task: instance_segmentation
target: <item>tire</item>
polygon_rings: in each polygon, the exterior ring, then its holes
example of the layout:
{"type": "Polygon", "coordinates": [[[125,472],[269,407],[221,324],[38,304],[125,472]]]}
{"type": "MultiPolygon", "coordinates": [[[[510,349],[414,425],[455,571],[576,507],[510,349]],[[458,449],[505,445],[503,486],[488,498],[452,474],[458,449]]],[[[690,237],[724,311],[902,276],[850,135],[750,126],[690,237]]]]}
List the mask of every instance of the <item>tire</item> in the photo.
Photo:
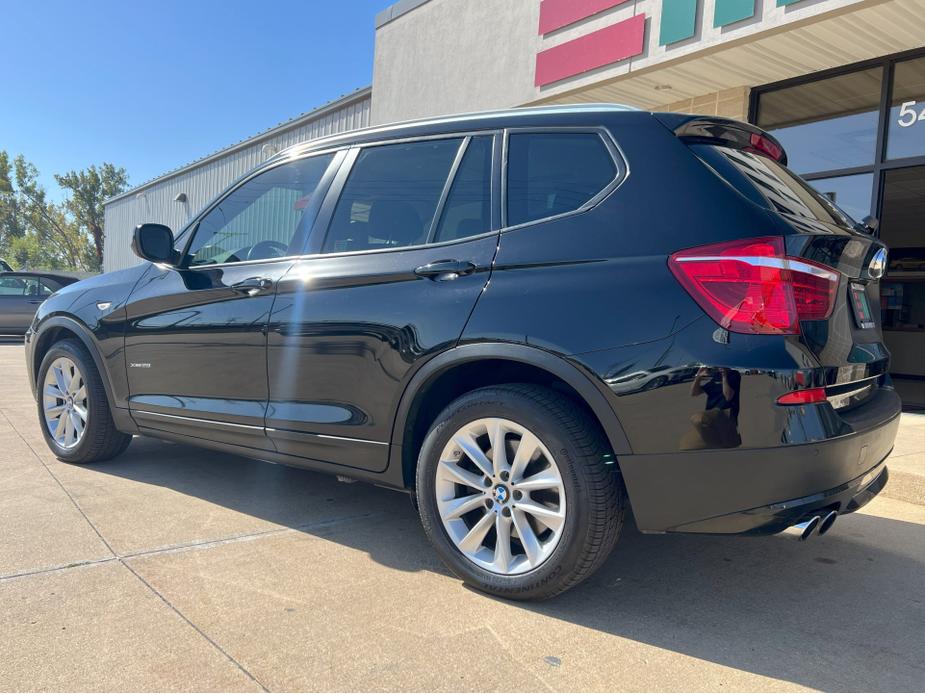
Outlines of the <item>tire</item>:
{"type": "Polygon", "coordinates": [[[118,431],[114,423],[105,389],[93,359],[82,343],[70,338],[53,344],[43,359],[37,375],[37,401],[40,426],[47,444],[56,457],[63,462],[78,464],[94,463],[110,459],[125,451],[132,439],[131,435],[118,431]],[[63,393],[60,386],[70,378],[74,386],[63,393]],[[57,428],[58,421],[70,415],[70,421],[64,422],[64,432],[57,428]],[[85,423],[78,434],[75,419],[85,423]],[[46,386],[46,378],[51,378],[54,385],[46,386]],[[73,365],[77,371],[71,371],[68,365],[73,365]],[[57,439],[53,432],[52,426],[58,434],[57,439]],[[57,371],[49,375],[54,366],[57,371]],[[46,412],[46,406],[53,408],[46,412]]]}
{"type": "Polygon", "coordinates": [[[450,570],[470,586],[492,595],[515,600],[540,600],[550,598],[578,584],[598,569],[608,556],[620,534],[626,505],[623,481],[600,427],[574,402],[550,389],[530,384],[511,384],[477,389],[453,401],[435,420],[421,448],[416,475],[416,493],[422,524],[431,543],[450,570]],[[526,468],[516,453],[522,447],[536,450],[526,468]],[[497,464],[492,443],[503,439],[505,454],[497,464]],[[474,462],[476,458],[492,468],[492,479],[474,462]],[[483,457],[472,451],[471,440],[483,451],[483,457]],[[473,540],[488,526],[483,540],[473,540]],[[476,488],[480,476],[483,489],[476,488]],[[503,477],[506,463],[509,477],[503,477]],[[459,469],[465,482],[459,483],[459,469]],[[499,544],[499,537],[510,538],[499,544]]]}

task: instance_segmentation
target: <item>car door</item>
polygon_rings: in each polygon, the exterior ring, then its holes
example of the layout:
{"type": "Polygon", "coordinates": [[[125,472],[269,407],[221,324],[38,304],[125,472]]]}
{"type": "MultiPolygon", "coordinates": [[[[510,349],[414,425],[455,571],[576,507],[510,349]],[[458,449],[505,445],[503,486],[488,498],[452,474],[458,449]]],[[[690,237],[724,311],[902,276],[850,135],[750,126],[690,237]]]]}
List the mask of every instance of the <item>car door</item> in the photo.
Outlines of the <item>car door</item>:
{"type": "Polygon", "coordinates": [[[327,153],[285,162],[257,173],[235,187],[199,219],[176,268],[152,266],[133,292],[127,305],[125,349],[131,412],[138,426],[259,448],[272,448],[264,434],[264,419],[267,402],[266,330],[277,284],[303,250],[308,232],[344,153],[327,153]]]}
{"type": "Polygon", "coordinates": [[[385,470],[395,410],[409,372],[430,356],[456,343],[478,298],[487,283],[496,249],[499,224],[497,167],[498,136],[492,134],[375,145],[352,151],[329,195],[309,243],[312,254],[297,261],[281,281],[270,322],[268,345],[269,404],[266,430],[280,452],[303,458],[375,471],[385,470]]]}
{"type": "Polygon", "coordinates": [[[0,278],[0,333],[11,333],[20,334],[25,332],[31,323],[38,307],[53,291],[39,278],[34,276],[18,274],[3,274],[0,278]]]}

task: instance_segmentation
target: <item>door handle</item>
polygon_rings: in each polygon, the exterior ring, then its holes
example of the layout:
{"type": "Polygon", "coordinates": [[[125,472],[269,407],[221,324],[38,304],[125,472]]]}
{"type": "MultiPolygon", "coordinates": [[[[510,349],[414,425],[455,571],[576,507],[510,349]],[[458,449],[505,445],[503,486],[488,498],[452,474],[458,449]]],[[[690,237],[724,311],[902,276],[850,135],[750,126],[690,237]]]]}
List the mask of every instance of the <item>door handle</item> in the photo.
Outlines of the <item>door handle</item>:
{"type": "Polygon", "coordinates": [[[261,277],[251,277],[231,285],[232,290],[252,296],[269,289],[274,285],[272,279],[261,277]]]}
{"type": "Polygon", "coordinates": [[[461,276],[471,274],[476,270],[476,265],[468,261],[448,260],[443,261],[438,261],[423,265],[415,269],[415,274],[420,277],[425,277],[437,281],[444,281],[456,279],[461,276]]]}
{"type": "Polygon", "coordinates": [[[44,299],[31,299],[27,301],[29,302],[27,303],[34,304],[42,304],[44,301],[44,299]]]}

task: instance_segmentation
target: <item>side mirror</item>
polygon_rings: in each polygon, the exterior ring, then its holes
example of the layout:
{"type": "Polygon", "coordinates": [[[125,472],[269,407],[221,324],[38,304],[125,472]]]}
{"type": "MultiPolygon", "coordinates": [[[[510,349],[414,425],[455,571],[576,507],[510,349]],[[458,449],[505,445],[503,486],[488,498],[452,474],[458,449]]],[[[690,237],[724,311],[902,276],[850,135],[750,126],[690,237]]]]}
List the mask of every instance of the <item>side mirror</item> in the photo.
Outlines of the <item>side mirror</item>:
{"type": "Polygon", "coordinates": [[[134,231],[132,243],[132,251],[141,258],[156,263],[174,265],[178,262],[178,254],[174,247],[174,237],[170,228],[162,224],[146,223],[137,226],[134,231]]]}
{"type": "Polygon", "coordinates": [[[875,216],[869,215],[864,217],[861,223],[870,234],[876,234],[879,227],[879,221],[875,216]]]}

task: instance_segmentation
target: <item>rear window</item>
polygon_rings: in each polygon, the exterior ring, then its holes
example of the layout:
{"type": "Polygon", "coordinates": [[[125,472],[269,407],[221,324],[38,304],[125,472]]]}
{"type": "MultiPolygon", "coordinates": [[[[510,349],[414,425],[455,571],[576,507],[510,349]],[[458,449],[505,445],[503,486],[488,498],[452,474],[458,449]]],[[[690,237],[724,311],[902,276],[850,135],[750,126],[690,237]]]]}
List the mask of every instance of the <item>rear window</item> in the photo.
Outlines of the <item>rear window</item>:
{"type": "Polygon", "coordinates": [[[833,202],[815,190],[810,185],[781,164],[767,157],[740,150],[708,144],[695,144],[690,147],[701,159],[721,177],[746,197],[760,205],[791,216],[840,226],[857,227],[857,222],[833,202]]]}
{"type": "Polygon", "coordinates": [[[524,133],[511,135],[509,140],[507,178],[507,225],[514,226],[574,211],[580,208],[602,191],[616,178],[618,171],[612,156],[601,137],[593,133],[524,133]]]}

